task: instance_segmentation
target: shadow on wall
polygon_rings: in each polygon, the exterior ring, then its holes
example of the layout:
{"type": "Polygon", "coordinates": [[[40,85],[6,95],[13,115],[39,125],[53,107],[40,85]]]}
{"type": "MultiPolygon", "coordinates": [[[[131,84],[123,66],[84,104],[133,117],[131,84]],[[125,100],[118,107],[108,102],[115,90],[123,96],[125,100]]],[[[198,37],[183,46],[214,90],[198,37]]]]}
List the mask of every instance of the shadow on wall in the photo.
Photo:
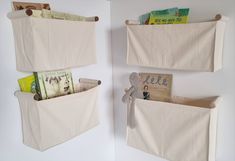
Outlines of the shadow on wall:
{"type": "Polygon", "coordinates": [[[115,131],[115,136],[118,138],[124,139],[125,141],[126,133],[126,126],[122,126],[127,124],[127,106],[122,101],[122,97],[124,94],[124,90],[125,88],[129,88],[129,79],[128,81],[129,75],[129,67],[126,63],[126,57],[127,43],[126,32],[126,28],[127,27],[123,26],[121,27],[112,29],[112,37],[114,37],[112,43],[113,69],[114,67],[116,71],[114,77],[114,82],[115,86],[113,87],[114,93],[114,100],[115,104],[114,108],[115,124],[115,129],[120,129],[115,131]],[[117,72],[121,70],[122,72],[117,72]],[[127,71],[125,72],[124,73],[123,71],[127,71]]]}
{"type": "Polygon", "coordinates": [[[116,38],[111,40],[113,40],[112,45],[113,64],[114,67],[115,65],[115,68],[120,68],[118,67],[124,68],[122,67],[127,67],[126,62],[126,53],[127,45],[126,47],[127,42],[126,33],[126,29],[123,25],[123,27],[114,29],[112,31],[112,37],[114,37],[116,38]]]}

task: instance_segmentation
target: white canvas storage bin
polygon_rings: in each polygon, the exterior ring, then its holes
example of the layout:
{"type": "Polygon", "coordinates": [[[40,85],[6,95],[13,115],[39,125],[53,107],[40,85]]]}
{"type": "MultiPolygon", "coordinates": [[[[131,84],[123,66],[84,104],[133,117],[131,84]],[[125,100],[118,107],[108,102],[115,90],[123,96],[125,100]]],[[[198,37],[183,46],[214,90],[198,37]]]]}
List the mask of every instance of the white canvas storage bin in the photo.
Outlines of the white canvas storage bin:
{"type": "Polygon", "coordinates": [[[170,69],[182,70],[199,71],[213,72],[217,70],[222,68],[222,61],[223,45],[225,26],[225,21],[220,20],[218,21],[214,21],[198,23],[184,24],[151,25],[127,25],[127,64],[132,65],[170,69]]]}
{"type": "Polygon", "coordinates": [[[64,20],[52,19],[29,17],[19,18],[11,19],[13,28],[15,44],[16,66],[18,71],[47,71],[63,69],[82,66],[88,65],[96,63],[96,42],[95,22],[72,21],[64,20]]]}
{"type": "Polygon", "coordinates": [[[128,108],[134,108],[134,113],[129,114],[129,120],[134,120],[134,126],[127,126],[127,143],[128,145],[141,150],[145,152],[153,154],[172,161],[215,161],[216,139],[217,115],[216,101],[217,97],[195,100],[184,99],[177,97],[171,103],[136,99],[133,106],[128,108]]]}
{"type": "Polygon", "coordinates": [[[23,136],[23,140],[24,144],[41,151],[45,150],[51,147],[64,142],[76,136],[81,134],[90,129],[94,127],[99,124],[97,104],[98,90],[98,86],[93,88],[86,91],[68,95],[39,101],[34,100],[34,95],[30,93],[16,92],[15,94],[18,98],[21,110],[22,124],[23,136]]]}

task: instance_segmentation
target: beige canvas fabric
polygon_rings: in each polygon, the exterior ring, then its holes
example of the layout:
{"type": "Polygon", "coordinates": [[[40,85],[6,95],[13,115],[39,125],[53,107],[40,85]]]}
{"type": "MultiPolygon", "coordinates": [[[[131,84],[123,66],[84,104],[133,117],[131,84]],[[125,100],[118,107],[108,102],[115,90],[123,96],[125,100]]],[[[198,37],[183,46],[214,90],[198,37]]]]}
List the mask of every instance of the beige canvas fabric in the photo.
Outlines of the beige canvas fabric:
{"type": "Polygon", "coordinates": [[[221,21],[215,21],[198,23],[184,24],[162,25],[127,25],[127,64],[132,65],[170,69],[182,70],[214,72],[222,67],[222,58],[223,44],[225,25],[225,21],[219,20],[221,21]]]}
{"type": "Polygon", "coordinates": [[[33,98],[34,95],[30,93],[16,92],[16,95],[18,98],[21,110],[22,121],[23,139],[24,144],[41,151],[45,150],[51,147],[64,142],[94,127],[99,124],[97,104],[98,90],[98,86],[83,92],[68,95],[40,101],[35,101],[33,98]]]}
{"type": "Polygon", "coordinates": [[[127,126],[127,143],[128,145],[154,155],[173,161],[215,161],[216,139],[217,115],[216,101],[218,97],[214,97],[194,100],[185,98],[175,97],[171,103],[166,102],[152,101],[140,99],[136,99],[133,107],[129,106],[129,108],[134,108],[134,110],[128,110],[135,113],[127,117],[134,117],[134,119],[127,119],[135,121],[134,126],[127,126]]]}
{"type": "Polygon", "coordinates": [[[68,68],[75,67],[83,66],[96,63],[96,49],[95,22],[89,22],[73,21],[52,19],[40,18],[28,17],[23,18],[12,19],[12,23],[15,43],[16,63],[18,71],[46,71],[64,69],[68,68]]]}

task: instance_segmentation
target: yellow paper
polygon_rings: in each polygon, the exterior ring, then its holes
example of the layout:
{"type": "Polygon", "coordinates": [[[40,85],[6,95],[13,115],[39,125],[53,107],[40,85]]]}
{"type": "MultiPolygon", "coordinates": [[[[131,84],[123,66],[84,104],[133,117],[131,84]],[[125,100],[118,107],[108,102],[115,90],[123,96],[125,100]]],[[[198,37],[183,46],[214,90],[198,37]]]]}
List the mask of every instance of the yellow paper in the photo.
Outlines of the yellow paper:
{"type": "Polygon", "coordinates": [[[25,77],[18,80],[19,85],[22,92],[27,92],[36,93],[36,87],[34,75],[30,75],[30,76],[25,77]]]}

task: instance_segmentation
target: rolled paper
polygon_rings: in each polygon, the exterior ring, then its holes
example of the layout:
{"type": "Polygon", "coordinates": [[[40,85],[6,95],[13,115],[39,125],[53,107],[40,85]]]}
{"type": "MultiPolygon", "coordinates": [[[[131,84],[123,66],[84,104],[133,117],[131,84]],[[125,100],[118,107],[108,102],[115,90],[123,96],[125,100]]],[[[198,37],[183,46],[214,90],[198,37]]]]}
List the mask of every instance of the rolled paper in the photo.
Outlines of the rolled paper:
{"type": "Polygon", "coordinates": [[[38,94],[35,94],[34,96],[34,100],[40,101],[41,100],[42,100],[38,94]]]}
{"type": "Polygon", "coordinates": [[[78,92],[82,92],[90,89],[96,87],[96,86],[101,84],[101,81],[99,80],[90,79],[84,78],[80,78],[79,80],[79,84],[76,85],[75,91],[78,92]]]}
{"type": "Polygon", "coordinates": [[[88,21],[99,21],[99,17],[98,16],[94,16],[92,17],[85,17],[85,20],[88,21]]]}
{"type": "Polygon", "coordinates": [[[127,20],[125,21],[126,25],[140,25],[140,21],[136,20],[127,20]]]}
{"type": "Polygon", "coordinates": [[[7,16],[9,19],[22,18],[30,16],[35,17],[40,17],[41,19],[42,15],[41,16],[42,12],[41,10],[23,9],[25,10],[21,10],[10,12],[8,13],[7,16]]]}
{"type": "Polygon", "coordinates": [[[101,83],[101,81],[99,80],[90,79],[84,78],[80,78],[79,81],[79,83],[84,83],[91,84],[100,85],[101,83]]]}
{"type": "Polygon", "coordinates": [[[60,12],[43,9],[41,10],[23,9],[25,10],[20,10],[11,12],[7,14],[7,16],[9,19],[22,18],[30,16],[40,18],[58,19],[66,20],[77,21],[97,21],[99,20],[99,16],[87,17],[71,14],[60,12]]]}
{"type": "Polygon", "coordinates": [[[229,18],[224,16],[220,14],[217,14],[214,19],[216,21],[220,21],[218,20],[223,21],[228,21],[229,19],[229,18]]]}
{"type": "Polygon", "coordinates": [[[42,17],[46,18],[59,19],[65,20],[80,21],[97,21],[100,19],[96,16],[90,17],[86,17],[72,14],[61,12],[54,11],[50,10],[44,10],[43,8],[42,13],[42,17]]]}

